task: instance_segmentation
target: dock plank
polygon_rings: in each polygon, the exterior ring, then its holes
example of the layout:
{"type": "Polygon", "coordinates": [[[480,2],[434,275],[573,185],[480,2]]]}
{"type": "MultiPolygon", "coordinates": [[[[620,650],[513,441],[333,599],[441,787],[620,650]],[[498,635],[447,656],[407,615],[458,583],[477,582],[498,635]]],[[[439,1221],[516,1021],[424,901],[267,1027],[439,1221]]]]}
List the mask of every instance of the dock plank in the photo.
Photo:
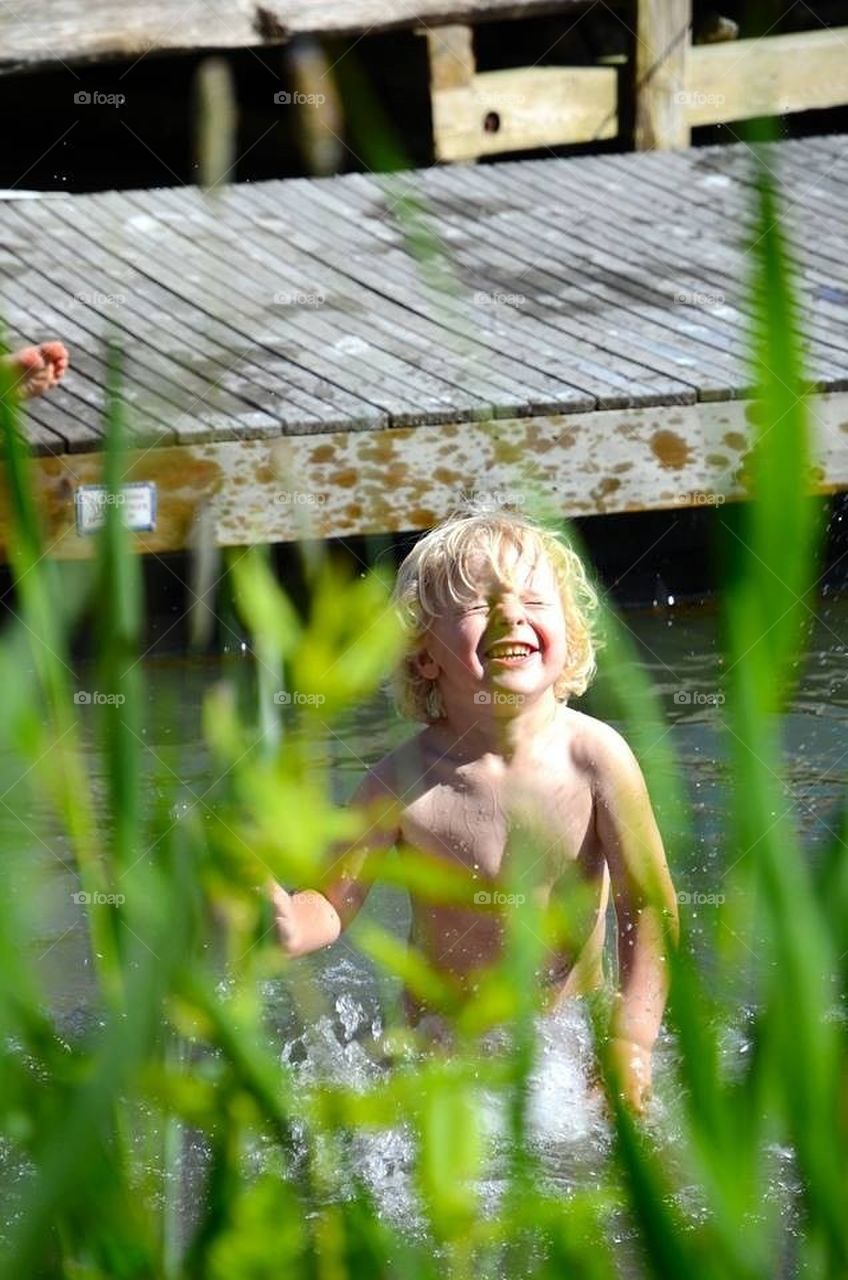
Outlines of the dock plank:
{"type": "MultiPolygon", "coordinates": [[[[594,397],[553,368],[554,350],[522,342],[514,330],[497,321],[497,317],[474,309],[458,288],[449,265],[443,259],[434,262],[429,253],[426,263],[410,253],[403,231],[383,217],[351,216],[359,211],[352,184],[345,182],[343,194],[334,183],[313,183],[295,195],[290,212],[302,223],[319,228],[325,245],[344,246],[342,252],[334,250],[338,267],[356,284],[362,284],[402,305],[405,325],[434,334],[442,350],[455,351],[465,363],[490,367],[494,361],[499,371],[554,404],[588,408],[595,403],[594,397]]],[[[270,219],[276,220],[289,211],[289,200],[271,202],[271,192],[264,204],[270,219]]],[[[313,255],[321,252],[321,241],[313,241],[308,250],[313,255]]],[[[302,243],[301,232],[292,231],[293,242],[302,243]]],[[[257,192],[261,200],[266,191],[257,192]]]]}
{"type": "MultiPolygon", "coordinates": [[[[677,242],[698,240],[701,257],[706,253],[700,242],[709,241],[710,267],[714,282],[720,271],[735,295],[747,276],[746,251],[759,234],[751,196],[755,185],[753,169],[743,185],[741,171],[730,175],[718,167],[693,166],[675,154],[668,166],[645,165],[645,182],[637,197],[644,212],[633,226],[638,237],[670,235],[675,224],[677,242]],[[715,232],[717,220],[726,224],[720,233],[715,232]],[[702,196],[693,209],[692,192],[702,196]],[[646,231],[647,222],[653,222],[656,230],[646,231]],[[735,238],[735,252],[727,242],[735,238]]],[[[820,366],[820,377],[827,381],[833,363],[835,379],[843,378],[848,340],[844,324],[844,311],[829,302],[825,287],[835,276],[845,280],[844,231],[840,242],[838,206],[832,199],[817,210],[809,205],[802,178],[811,181],[808,170],[795,173],[800,185],[786,181],[781,215],[797,270],[797,286],[808,295],[803,328],[811,359],[820,366]]],[[[628,170],[618,165],[618,157],[610,157],[607,167],[617,173],[623,190],[628,187],[628,170]]],[[[743,289],[736,308],[750,317],[751,309],[743,289]]],[[[792,177],[789,166],[782,164],[785,177],[792,177]]]]}
{"type": "MultiPolygon", "coordinates": [[[[167,332],[173,336],[182,357],[215,378],[226,376],[226,384],[249,400],[270,396],[269,406],[275,403],[284,430],[299,433],[334,429],[375,429],[387,424],[387,415],[366,400],[300,366],[281,352],[280,344],[270,345],[257,328],[251,341],[230,324],[226,313],[219,315],[199,309],[183,297],[174,294],[156,279],[147,250],[129,238],[112,244],[116,256],[135,269],[134,284],[142,298],[152,297],[157,307],[168,306],[167,332]]],[[[110,213],[96,204],[91,211],[93,220],[114,234],[114,221],[110,213]]]]}
{"type": "MultiPolygon", "coordinates": [[[[526,410],[527,382],[504,377],[500,371],[444,348],[443,337],[433,325],[423,330],[407,322],[408,311],[385,291],[379,293],[356,282],[336,266],[337,251],[343,260],[347,247],[342,241],[328,254],[328,241],[311,241],[311,252],[306,251],[294,220],[284,222],[281,215],[292,205],[291,195],[286,195],[285,210],[262,202],[262,193],[251,187],[248,207],[270,210],[264,222],[248,216],[244,203],[238,207],[236,193],[226,192],[227,225],[236,233],[260,279],[270,270],[295,299],[304,287],[304,269],[308,270],[311,288],[319,300],[315,310],[324,315],[328,304],[344,315],[347,331],[363,340],[378,338],[381,348],[446,384],[455,391],[468,390],[496,416],[513,416],[526,410]]],[[[181,192],[171,191],[168,206],[186,213],[210,231],[213,225],[209,208],[181,192]]]]}
{"type": "MultiPolygon", "coordinates": [[[[500,244],[487,244],[484,264],[475,256],[469,257],[469,247],[485,238],[485,227],[479,211],[472,207],[471,215],[456,226],[447,219],[443,205],[430,211],[435,216],[425,218],[427,228],[433,230],[432,222],[439,222],[433,234],[454,271],[466,316],[480,330],[502,333],[507,344],[525,358],[543,362],[546,369],[594,394],[599,407],[620,407],[639,402],[683,402],[694,397],[692,390],[682,379],[662,380],[654,370],[630,357],[601,348],[584,316],[570,328],[568,344],[539,318],[536,310],[521,304],[520,315],[514,306],[498,301],[498,295],[510,295],[509,282],[500,285],[500,272],[514,270],[514,245],[507,256],[500,244]]],[[[358,183],[345,183],[345,200],[359,211],[359,224],[369,234],[384,235],[396,196],[391,188],[357,175],[358,183]]],[[[315,185],[323,199],[327,199],[328,184],[315,185]]]]}
{"type": "MultiPolygon", "coordinates": [[[[169,426],[173,438],[217,438],[207,433],[223,422],[224,437],[279,434],[278,415],[235,397],[223,384],[222,380],[204,377],[173,357],[173,349],[163,342],[155,315],[149,316],[145,334],[140,335],[133,322],[132,279],[112,277],[108,261],[90,238],[90,223],[79,210],[77,217],[69,223],[54,219],[47,231],[57,243],[67,242],[68,232],[76,232],[76,253],[55,273],[55,279],[66,284],[68,293],[93,312],[103,325],[102,330],[121,346],[125,359],[143,366],[145,383],[157,404],[157,417],[169,426]],[[116,302],[104,306],[99,303],[100,298],[113,298],[116,302]],[[197,409],[205,409],[203,424],[197,421],[197,409]],[[92,280],[98,280],[98,289],[93,289],[92,280]],[[116,290],[109,288],[114,279],[116,290]]],[[[47,226],[55,203],[45,202],[43,226],[47,226]]]]}
{"type": "Polygon", "coordinates": [[[173,376],[202,396],[210,386],[219,390],[218,404],[222,409],[227,403],[235,425],[243,414],[249,419],[243,434],[261,437],[287,431],[335,430],[356,419],[370,426],[379,425],[378,414],[359,399],[338,394],[332,406],[311,393],[310,388],[297,385],[309,379],[289,376],[293,370],[277,356],[265,352],[265,365],[258,364],[238,335],[214,317],[189,306],[145,270],[150,254],[134,249],[121,226],[118,230],[100,201],[88,201],[84,214],[68,218],[68,201],[50,202],[49,210],[78,228],[81,215],[98,239],[81,242],[80,253],[100,279],[107,280],[126,294],[122,312],[129,342],[134,338],[174,360],[173,376]]]}
{"type": "Polygon", "coordinates": [[[549,246],[550,256],[560,265],[569,267],[572,284],[606,303],[597,313],[604,317],[610,311],[630,313],[630,340],[642,340],[659,351],[677,352],[676,360],[683,358],[695,375],[708,372],[732,383],[738,378],[740,352],[738,344],[728,343],[729,334],[704,321],[680,323],[680,319],[669,314],[669,299],[685,282],[664,264],[660,274],[657,262],[646,262],[644,253],[635,251],[625,228],[605,219],[592,196],[580,186],[558,185],[554,177],[546,184],[540,173],[533,171],[519,178],[514,172],[506,176],[506,190],[516,198],[517,208],[500,216],[505,230],[514,227],[538,261],[540,242],[549,246]]]}
{"type": "MultiPolygon", "coordinates": [[[[693,213],[679,193],[653,190],[634,198],[625,180],[618,189],[619,209],[606,214],[599,203],[584,206],[596,225],[603,223],[626,248],[631,259],[644,262],[647,280],[654,279],[657,290],[670,308],[669,322],[689,331],[694,327],[689,315],[698,314],[697,326],[711,346],[731,350],[744,362],[753,313],[747,290],[749,267],[747,250],[757,226],[754,215],[741,207],[736,210],[732,227],[725,229],[723,238],[716,235],[716,211],[693,213]],[[621,215],[621,202],[627,200],[628,218],[621,215]],[[708,300],[712,295],[721,299],[713,305],[708,300]],[[742,234],[746,224],[752,235],[742,234]]],[[[818,315],[819,308],[811,307],[807,315],[806,336],[811,366],[822,386],[845,375],[844,357],[828,349],[842,346],[831,318],[818,315]]],[[[616,157],[592,170],[594,191],[605,188],[611,196],[615,193],[616,157]]],[[[581,194],[557,178],[570,197],[579,203],[581,194]]]]}
{"type": "Polygon", "coordinates": [[[739,368],[732,353],[711,347],[668,324],[666,311],[651,281],[639,278],[639,273],[615,262],[606,246],[593,246],[555,225],[555,219],[538,215],[538,201],[529,201],[522,210],[522,185],[508,185],[492,205],[493,189],[489,176],[463,170],[459,184],[444,198],[436,199],[436,214],[443,219],[463,215],[449,212],[463,200],[474,204],[474,220],[465,220],[467,253],[471,262],[483,265],[499,246],[509,246],[510,263],[500,288],[537,295],[537,312],[547,326],[596,342],[604,359],[613,364],[622,359],[624,349],[657,377],[664,374],[696,386],[701,398],[727,398],[739,380],[739,368]]]}
{"type": "MultiPolygon", "coordinates": [[[[370,337],[359,337],[350,331],[349,319],[341,310],[298,308],[296,319],[287,317],[273,295],[284,290],[285,282],[266,274],[260,276],[244,253],[234,265],[232,249],[233,239],[223,220],[215,235],[199,236],[188,209],[164,221],[149,193],[135,192],[119,200],[129,200],[158,222],[156,254],[160,264],[172,270],[174,291],[207,311],[217,307],[248,338],[259,329],[265,342],[287,344],[299,362],[385,409],[395,424],[408,425],[437,420],[453,407],[460,417],[470,418],[489,408],[483,400],[457,389],[452,396],[449,384],[416,368],[413,364],[384,349],[370,337]]],[[[301,287],[309,289],[308,275],[301,287]]]]}
{"type": "Polygon", "coordinates": [[[363,240],[362,226],[350,217],[351,207],[344,211],[320,199],[325,188],[312,185],[280,201],[262,185],[249,200],[239,200],[239,191],[233,194],[246,223],[261,234],[272,232],[282,237],[281,253],[304,256],[331,269],[334,278],[352,298],[373,295],[378,307],[389,306],[388,316],[375,315],[382,327],[389,323],[410,336],[411,341],[438,354],[451,378],[469,383],[482,391],[483,384],[493,384],[525,411],[531,399],[534,411],[551,411],[586,400],[584,407],[590,407],[590,398],[566,382],[519,359],[520,354],[509,340],[490,342],[469,315],[457,314],[455,291],[439,290],[404,252],[401,237],[396,238],[385,228],[393,247],[378,255],[368,251],[368,232],[363,240]],[[430,305],[422,305],[422,291],[426,292],[430,305]]]}
{"type": "MultiPolygon", "coordinates": [[[[76,420],[89,421],[90,430],[97,431],[106,408],[106,363],[104,345],[100,336],[82,327],[77,321],[62,310],[63,299],[53,294],[48,283],[37,295],[6,283],[2,292],[4,313],[17,330],[23,333],[27,344],[42,340],[45,335],[60,335],[73,351],[73,373],[62,387],[57,389],[76,420]],[[101,350],[96,355],[91,352],[99,346],[101,350]]],[[[166,420],[155,416],[153,407],[142,403],[143,397],[135,377],[135,365],[125,369],[124,395],[129,406],[128,430],[134,440],[145,443],[174,438],[166,420]]]]}
{"type": "MultiPolygon", "coordinates": [[[[395,304],[401,303],[398,323],[420,334],[421,321],[428,325],[424,332],[443,359],[459,358],[465,383],[477,391],[481,378],[490,378],[493,361],[501,378],[507,371],[513,397],[520,386],[524,386],[523,402],[527,408],[528,390],[545,380],[545,395],[533,397],[533,413],[549,400],[552,412],[569,406],[575,411],[582,397],[589,408],[602,396],[616,390],[613,379],[607,378],[599,367],[591,371],[574,351],[572,368],[556,367],[556,353],[551,349],[546,360],[549,375],[525,363],[520,366],[514,358],[525,351],[506,315],[499,329],[500,340],[493,341],[491,328],[483,332],[486,317],[457,294],[454,281],[447,277],[445,287],[428,286],[426,275],[400,235],[395,246],[380,255],[379,266],[384,282],[381,293],[395,304]],[[422,291],[426,289],[431,307],[422,306],[422,291]]],[[[324,228],[327,242],[348,234],[345,257],[347,264],[354,263],[360,242],[350,239],[351,228],[363,226],[349,218],[335,217],[331,208],[316,202],[314,189],[299,208],[304,220],[324,228]]],[[[373,233],[370,227],[365,230],[366,237],[373,233]]],[[[497,416],[514,416],[500,411],[497,416]]],[[[429,270],[439,271],[431,262],[429,270]]]]}

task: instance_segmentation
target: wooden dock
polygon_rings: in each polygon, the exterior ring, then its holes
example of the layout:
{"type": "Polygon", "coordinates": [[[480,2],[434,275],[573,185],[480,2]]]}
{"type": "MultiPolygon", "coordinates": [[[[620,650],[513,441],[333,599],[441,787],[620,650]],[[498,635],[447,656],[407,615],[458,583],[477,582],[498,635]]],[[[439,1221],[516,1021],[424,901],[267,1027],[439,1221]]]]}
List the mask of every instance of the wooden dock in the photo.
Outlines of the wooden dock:
{"type": "MultiPolygon", "coordinates": [[[[201,517],[222,546],[428,527],[471,490],[497,493],[518,502],[542,492],[569,516],[667,507],[742,498],[753,405],[747,363],[749,246],[753,240],[754,163],[747,146],[431,169],[388,176],[358,175],[238,185],[209,196],[195,188],[0,199],[2,314],[15,344],[61,337],[72,351],[72,369],[61,387],[27,406],[25,417],[52,555],[89,555],[93,540],[78,525],[81,489],[98,482],[101,472],[108,337],[124,350],[124,392],[134,445],[125,480],[155,489],[154,527],[134,534],[139,551],[185,547],[201,517]]],[[[780,179],[787,228],[795,255],[819,452],[810,491],[831,492],[848,485],[848,138],[834,137],[771,144],[767,162],[780,179]]],[[[0,503],[0,545],[8,545],[8,513],[0,503]]]]}
{"type": "Polygon", "coordinates": [[[626,51],[603,54],[596,62],[561,65],[557,46],[597,7],[597,0],[204,0],[203,4],[174,0],[30,0],[27,5],[0,3],[0,76],[60,69],[69,75],[69,87],[85,87],[75,67],[124,61],[120,82],[147,56],[323,44],[334,51],[326,62],[326,74],[361,43],[389,32],[411,31],[426,39],[434,159],[445,161],[584,143],[616,137],[640,150],[686,147],[693,127],[839,106],[848,103],[848,27],[828,26],[809,5],[803,6],[809,30],[780,32],[780,17],[747,39],[737,39],[738,25],[719,18],[720,36],[694,21],[694,0],[610,0],[601,6],[626,51]],[[523,24],[543,16],[559,28],[528,66],[477,67],[476,34],[487,24],[523,24]]]}

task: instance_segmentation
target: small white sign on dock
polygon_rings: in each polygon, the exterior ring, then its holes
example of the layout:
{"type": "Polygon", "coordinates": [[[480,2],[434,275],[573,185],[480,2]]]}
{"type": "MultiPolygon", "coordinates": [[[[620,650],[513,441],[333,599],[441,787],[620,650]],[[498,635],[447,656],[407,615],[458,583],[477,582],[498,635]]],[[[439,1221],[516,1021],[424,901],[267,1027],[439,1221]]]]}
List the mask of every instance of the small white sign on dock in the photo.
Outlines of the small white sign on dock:
{"type": "Polygon", "coordinates": [[[119,506],[124,524],[132,532],[146,532],[155,530],[157,503],[157,487],[155,482],[132,482],[119,486],[114,492],[104,485],[80,485],[75,490],[76,529],[79,536],[91,535],[101,528],[105,522],[108,505],[113,503],[119,506]]]}

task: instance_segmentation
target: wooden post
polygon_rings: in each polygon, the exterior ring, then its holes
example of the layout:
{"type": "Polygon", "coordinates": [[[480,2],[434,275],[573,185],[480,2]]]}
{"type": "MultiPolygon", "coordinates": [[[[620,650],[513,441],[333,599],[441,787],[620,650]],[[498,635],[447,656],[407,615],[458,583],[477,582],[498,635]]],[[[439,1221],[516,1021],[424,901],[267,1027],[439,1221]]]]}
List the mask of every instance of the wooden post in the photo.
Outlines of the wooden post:
{"type": "Polygon", "coordinates": [[[473,46],[473,33],[471,27],[464,25],[450,25],[426,29],[429,57],[431,90],[471,87],[476,68],[473,46]]]}
{"type": "Polygon", "coordinates": [[[637,0],[637,22],[636,27],[634,145],[637,150],[672,149],[689,145],[690,133],[687,121],[686,92],[686,54],[691,40],[692,0],[637,0]]]}
{"type": "Polygon", "coordinates": [[[473,32],[470,26],[457,24],[426,29],[430,74],[430,93],[435,157],[438,161],[446,158],[442,153],[441,142],[443,127],[444,104],[439,95],[442,90],[465,90],[470,100],[477,66],[473,49],[473,32]]]}

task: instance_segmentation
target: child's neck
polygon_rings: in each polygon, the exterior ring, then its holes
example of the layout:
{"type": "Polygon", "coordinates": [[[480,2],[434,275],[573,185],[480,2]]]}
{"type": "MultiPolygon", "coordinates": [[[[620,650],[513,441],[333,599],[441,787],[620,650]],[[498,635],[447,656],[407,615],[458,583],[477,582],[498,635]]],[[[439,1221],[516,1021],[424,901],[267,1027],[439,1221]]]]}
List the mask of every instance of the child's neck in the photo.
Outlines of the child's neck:
{"type": "Polygon", "coordinates": [[[508,764],[520,763],[524,757],[529,758],[547,736],[560,714],[560,705],[549,690],[550,695],[509,715],[481,714],[481,708],[476,704],[467,708],[455,707],[449,709],[440,724],[445,734],[451,741],[450,754],[464,761],[476,760],[488,755],[499,757],[508,764]]]}

